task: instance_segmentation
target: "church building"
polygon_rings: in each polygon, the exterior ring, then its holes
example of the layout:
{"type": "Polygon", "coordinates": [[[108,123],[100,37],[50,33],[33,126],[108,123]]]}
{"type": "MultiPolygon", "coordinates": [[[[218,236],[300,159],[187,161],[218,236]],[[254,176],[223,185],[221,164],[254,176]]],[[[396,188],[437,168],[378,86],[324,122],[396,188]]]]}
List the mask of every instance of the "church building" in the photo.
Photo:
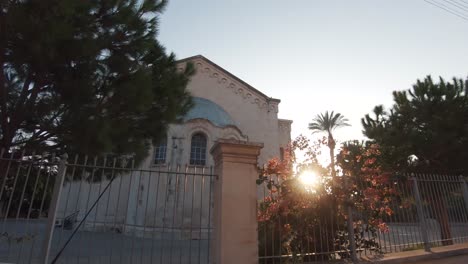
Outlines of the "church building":
{"type": "Polygon", "coordinates": [[[281,157],[282,151],[287,145],[291,138],[290,134],[292,121],[278,118],[280,100],[268,96],[203,56],[199,55],[178,61],[178,66],[182,71],[188,62],[195,66],[196,72],[189,83],[187,88],[193,97],[194,106],[185,116],[182,123],[170,125],[166,138],[154,147],[152,157],[146,161],[145,166],[150,167],[170,164],[175,165],[204,166],[210,166],[214,165],[212,156],[208,153],[217,139],[231,139],[261,143],[265,144],[259,158],[259,164],[263,164],[273,157],[281,157]]]}
{"type": "MultiPolygon", "coordinates": [[[[109,183],[109,188],[86,219],[83,230],[111,230],[143,236],[162,237],[168,234],[177,234],[182,239],[207,239],[211,229],[213,204],[212,193],[215,176],[205,169],[215,165],[210,150],[219,139],[230,139],[264,144],[257,164],[262,165],[272,158],[281,156],[282,152],[289,142],[292,121],[278,118],[280,100],[269,97],[203,56],[199,55],[178,61],[178,66],[182,71],[188,63],[192,63],[196,70],[187,87],[193,98],[194,106],[182,119],[180,123],[170,125],[165,138],[152,148],[151,153],[138,168],[129,172],[119,173],[112,183],[105,177],[98,181],[89,180],[95,173],[83,172],[82,181],[66,181],[62,191],[63,195],[59,205],[58,215],[59,223],[71,215],[77,215],[77,219],[82,219],[93,203],[109,183]]],[[[113,175],[115,171],[111,168],[107,171],[113,175]]]]}

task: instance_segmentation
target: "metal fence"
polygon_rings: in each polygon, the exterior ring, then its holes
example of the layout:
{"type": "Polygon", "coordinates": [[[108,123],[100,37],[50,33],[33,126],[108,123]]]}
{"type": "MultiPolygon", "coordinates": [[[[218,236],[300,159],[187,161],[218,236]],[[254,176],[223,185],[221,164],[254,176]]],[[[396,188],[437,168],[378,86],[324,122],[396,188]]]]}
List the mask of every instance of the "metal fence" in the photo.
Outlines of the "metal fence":
{"type": "MultiPolygon", "coordinates": [[[[297,214],[301,217],[295,217],[281,209],[269,208],[279,214],[270,221],[259,220],[259,263],[306,263],[318,261],[334,261],[357,258],[361,256],[381,256],[388,253],[423,249],[467,242],[468,238],[468,186],[465,178],[461,176],[421,174],[396,175],[384,188],[392,188],[394,192],[387,204],[392,213],[381,217],[381,229],[374,221],[371,225],[371,217],[365,208],[358,208],[351,203],[339,202],[335,195],[329,192],[327,197],[311,197],[312,202],[317,204],[312,208],[304,209],[290,207],[286,210],[310,210],[297,214]]],[[[260,185],[259,190],[259,211],[265,210],[265,204],[278,194],[269,192],[265,185],[260,185]]],[[[348,188],[342,180],[343,186],[348,195],[355,195],[355,190],[363,190],[367,187],[365,181],[356,181],[348,188]]]]}
{"type": "Polygon", "coordinates": [[[209,263],[210,235],[212,231],[213,184],[216,177],[209,168],[160,166],[143,169],[136,167],[133,161],[122,158],[94,158],[75,156],[67,159],[50,155],[40,155],[2,151],[0,157],[0,215],[1,219],[0,248],[0,262],[27,263],[209,263]]]}

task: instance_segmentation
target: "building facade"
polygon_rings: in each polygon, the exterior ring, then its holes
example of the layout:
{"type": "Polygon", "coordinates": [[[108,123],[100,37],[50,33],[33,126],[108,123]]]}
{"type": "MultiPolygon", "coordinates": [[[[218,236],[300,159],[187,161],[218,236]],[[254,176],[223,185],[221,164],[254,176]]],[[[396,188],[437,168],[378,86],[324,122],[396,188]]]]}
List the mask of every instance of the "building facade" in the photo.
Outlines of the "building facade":
{"type": "Polygon", "coordinates": [[[291,120],[282,119],[278,118],[280,100],[269,97],[203,56],[199,55],[179,61],[178,66],[182,71],[189,62],[195,66],[196,72],[189,83],[187,88],[194,98],[195,105],[183,119],[182,124],[174,124],[169,127],[166,138],[158,145],[154,146],[152,157],[145,161],[144,167],[149,167],[169,164],[176,165],[209,166],[214,165],[212,156],[208,153],[218,138],[264,143],[259,160],[260,165],[272,158],[281,156],[281,150],[285,148],[291,139],[291,120]]]}
{"type": "MultiPolygon", "coordinates": [[[[201,55],[179,61],[178,66],[182,71],[189,62],[195,66],[196,72],[187,87],[193,97],[194,106],[182,119],[181,123],[169,125],[166,137],[153,147],[149,156],[143,161],[138,170],[119,174],[87,218],[84,227],[89,230],[114,230],[127,233],[137,233],[142,236],[148,235],[162,237],[168,233],[179,233],[181,238],[194,239],[206,239],[210,231],[212,218],[211,211],[213,207],[212,190],[214,177],[210,176],[208,169],[215,164],[210,150],[218,139],[230,139],[248,142],[262,143],[263,147],[259,158],[259,165],[266,163],[269,159],[281,156],[281,152],[289,142],[292,121],[278,118],[280,100],[269,97],[201,55]]],[[[94,175],[83,175],[82,181],[69,181],[63,188],[58,215],[62,219],[75,213],[80,220],[86,214],[89,208],[109,182],[108,178],[103,178],[99,181],[88,181],[94,175]]]]}

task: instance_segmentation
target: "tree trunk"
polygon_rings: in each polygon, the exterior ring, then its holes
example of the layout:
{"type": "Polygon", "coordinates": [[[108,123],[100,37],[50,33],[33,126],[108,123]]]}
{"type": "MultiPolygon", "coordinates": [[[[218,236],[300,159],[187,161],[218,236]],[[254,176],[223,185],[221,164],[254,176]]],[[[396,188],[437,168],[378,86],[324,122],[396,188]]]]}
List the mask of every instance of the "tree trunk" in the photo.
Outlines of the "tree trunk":
{"type": "MultiPolygon", "coordinates": [[[[8,114],[8,108],[7,104],[8,90],[5,75],[4,62],[5,64],[5,52],[6,42],[0,42],[0,132],[0,152],[2,148],[9,149],[12,143],[13,139],[13,134],[9,125],[8,114]]],[[[5,15],[1,9],[0,12],[0,34],[6,39],[6,30],[5,15]]]]}
{"type": "Polygon", "coordinates": [[[328,146],[330,150],[330,159],[331,173],[332,179],[334,179],[336,178],[335,161],[335,156],[334,151],[336,143],[335,142],[333,137],[331,133],[329,131],[328,140],[328,146]]]}
{"type": "Polygon", "coordinates": [[[440,238],[442,245],[452,245],[453,243],[450,227],[448,211],[447,210],[445,192],[441,190],[441,188],[438,182],[428,182],[422,181],[421,184],[422,189],[422,193],[424,197],[424,200],[428,203],[430,216],[436,219],[440,229],[440,238]]]}
{"type": "Polygon", "coordinates": [[[0,129],[1,133],[0,134],[1,138],[0,143],[0,149],[2,148],[6,148],[6,140],[9,135],[8,130],[7,108],[7,95],[6,86],[4,78],[3,56],[3,50],[0,49],[0,129]]]}

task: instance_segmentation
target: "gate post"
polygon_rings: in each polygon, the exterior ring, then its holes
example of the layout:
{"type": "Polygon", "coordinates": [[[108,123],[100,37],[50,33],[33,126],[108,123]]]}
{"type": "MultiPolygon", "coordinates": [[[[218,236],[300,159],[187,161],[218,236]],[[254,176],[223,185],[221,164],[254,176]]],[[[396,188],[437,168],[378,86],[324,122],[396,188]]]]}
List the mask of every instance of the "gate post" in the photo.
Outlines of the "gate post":
{"type": "Polygon", "coordinates": [[[215,173],[219,178],[215,181],[214,188],[214,205],[213,218],[214,230],[212,235],[211,248],[211,262],[217,264],[241,263],[250,264],[258,263],[257,204],[257,188],[255,182],[258,177],[257,162],[258,157],[263,144],[239,141],[237,140],[226,140],[222,139],[217,141],[210,152],[213,156],[215,164],[215,173]]]}

